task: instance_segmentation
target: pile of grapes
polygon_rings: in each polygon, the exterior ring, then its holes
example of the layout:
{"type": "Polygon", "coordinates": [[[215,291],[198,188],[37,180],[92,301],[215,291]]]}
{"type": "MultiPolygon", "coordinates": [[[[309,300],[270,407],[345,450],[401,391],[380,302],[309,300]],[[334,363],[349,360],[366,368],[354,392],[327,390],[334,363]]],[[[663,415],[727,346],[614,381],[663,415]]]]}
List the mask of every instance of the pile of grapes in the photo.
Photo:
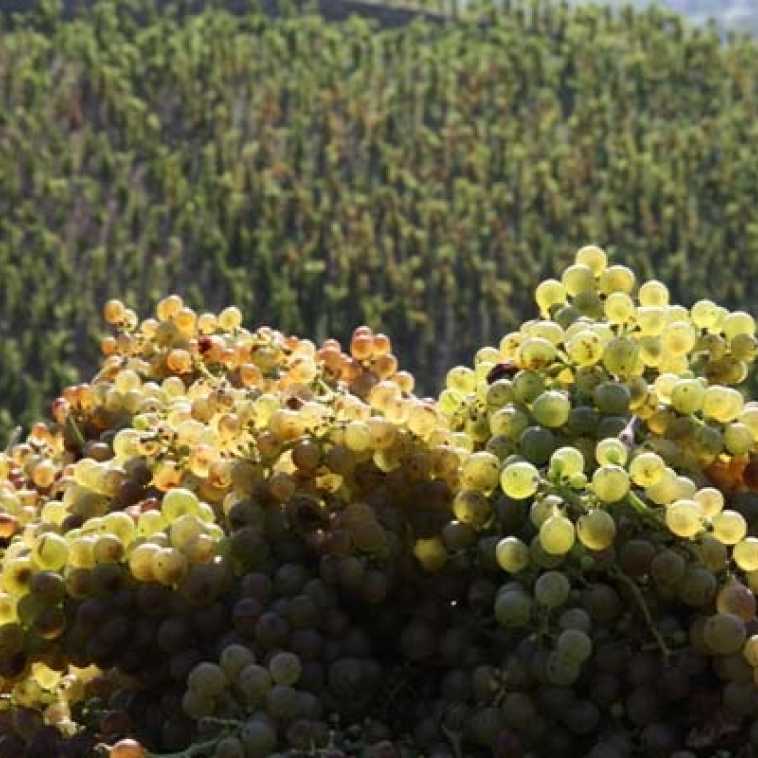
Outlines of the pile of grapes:
{"type": "Polygon", "coordinates": [[[106,303],[102,367],[90,383],[67,387],[52,405],[52,421],[38,423],[0,457],[0,758],[96,757],[255,758],[297,756],[388,758],[743,756],[758,754],[758,470],[758,403],[747,402],[740,390],[758,350],[753,317],[702,300],[689,309],[670,304],[667,288],[656,280],[638,284],[631,269],[609,264],[601,248],[586,245],[560,279],[543,281],[535,292],[541,316],[476,354],[473,367],[451,368],[438,401],[415,396],[413,376],[400,370],[387,336],[359,326],[345,351],[335,339],[318,345],[265,327],[247,330],[237,307],[198,315],[172,294],[144,321],[118,300],[106,303]]]}

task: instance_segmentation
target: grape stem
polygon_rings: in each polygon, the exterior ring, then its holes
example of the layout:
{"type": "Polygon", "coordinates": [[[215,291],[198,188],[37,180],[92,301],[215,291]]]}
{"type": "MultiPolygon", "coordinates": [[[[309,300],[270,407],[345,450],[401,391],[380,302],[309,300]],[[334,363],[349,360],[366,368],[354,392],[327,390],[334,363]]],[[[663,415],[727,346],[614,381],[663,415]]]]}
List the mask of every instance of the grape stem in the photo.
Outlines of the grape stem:
{"type": "Polygon", "coordinates": [[[444,734],[453,751],[455,758],[463,758],[463,754],[461,748],[461,738],[459,733],[450,729],[443,724],[441,726],[441,730],[444,734]]]}
{"type": "Polygon", "coordinates": [[[610,568],[610,574],[629,588],[638,604],[648,627],[662,653],[664,660],[664,664],[668,662],[671,652],[659,631],[655,625],[644,597],[637,584],[627,575],[617,567],[610,568]]]}

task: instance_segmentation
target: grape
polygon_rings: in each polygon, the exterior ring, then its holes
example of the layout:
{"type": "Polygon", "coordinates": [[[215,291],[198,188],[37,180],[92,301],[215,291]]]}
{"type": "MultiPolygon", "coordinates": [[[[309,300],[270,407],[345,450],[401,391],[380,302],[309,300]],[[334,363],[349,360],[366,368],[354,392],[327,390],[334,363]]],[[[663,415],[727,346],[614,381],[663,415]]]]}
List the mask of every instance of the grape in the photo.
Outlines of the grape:
{"type": "Polygon", "coordinates": [[[537,426],[530,426],[523,431],[519,438],[519,446],[522,454],[529,462],[539,465],[546,463],[556,446],[556,440],[554,434],[549,430],[543,427],[537,426]]]}
{"type": "Polygon", "coordinates": [[[583,472],[585,464],[584,457],[580,451],[574,447],[567,446],[558,449],[551,455],[549,469],[557,474],[562,478],[568,479],[574,475],[583,472]]]}
{"type": "Polygon", "coordinates": [[[246,758],[265,758],[272,755],[277,745],[277,737],[275,729],[267,723],[261,720],[253,718],[246,721],[239,735],[239,738],[243,745],[246,758]]]}
{"type": "Polygon", "coordinates": [[[634,456],[629,466],[629,474],[631,479],[636,485],[644,487],[649,487],[658,483],[663,475],[665,468],[665,463],[659,455],[653,452],[643,452],[634,456]]]}
{"type": "Polygon", "coordinates": [[[541,282],[537,287],[535,293],[535,300],[543,315],[547,316],[553,306],[565,303],[567,294],[565,288],[562,283],[554,279],[548,279],[541,282]]]}
{"type": "MultiPolygon", "coordinates": [[[[701,607],[709,604],[717,592],[717,582],[712,572],[700,566],[691,566],[686,571],[679,584],[679,596],[684,603],[693,607],[701,607]]],[[[651,567],[655,572],[655,559],[651,567]]]]}
{"type": "Polygon", "coordinates": [[[638,293],[638,298],[641,306],[664,306],[668,305],[669,299],[669,292],[667,287],[662,283],[656,280],[650,280],[643,283],[640,287],[638,293]]]}
{"type": "Polygon", "coordinates": [[[665,522],[671,532],[677,536],[686,538],[692,537],[700,531],[702,527],[702,513],[697,503],[693,500],[681,499],[671,504],[667,509],[665,515],[665,522]]]}
{"type": "Polygon", "coordinates": [[[510,573],[517,573],[525,568],[529,565],[529,548],[518,537],[511,536],[504,538],[498,542],[496,550],[496,558],[499,566],[510,573]]]}
{"type": "Polygon", "coordinates": [[[575,263],[589,268],[595,276],[599,276],[607,267],[607,255],[603,249],[595,245],[585,245],[578,250],[575,257],[575,263]]]}
{"type": "Polygon", "coordinates": [[[758,635],[752,635],[745,643],[742,652],[743,655],[748,664],[754,668],[758,668],[758,635]]]}
{"type": "Polygon", "coordinates": [[[240,690],[246,699],[248,704],[257,704],[264,700],[267,694],[273,685],[270,673],[266,668],[256,664],[249,664],[239,672],[237,683],[240,690]]]}
{"type": "Polygon", "coordinates": [[[578,679],[581,672],[581,664],[574,661],[571,657],[564,655],[559,651],[554,651],[549,654],[546,663],[545,674],[549,682],[560,687],[568,687],[578,679]]]}
{"type": "Polygon", "coordinates": [[[462,466],[461,479],[463,486],[471,489],[489,492],[497,486],[499,478],[499,462],[496,456],[484,451],[471,454],[462,466]]]}
{"type": "Polygon", "coordinates": [[[724,502],[724,497],[720,491],[712,487],[706,487],[700,489],[694,494],[693,498],[700,508],[705,517],[712,518],[723,510],[724,502]]]}
{"type": "Polygon", "coordinates": [[[221,693],[228,685],[228,680],[222,668],[216,664],[206,662],[202,662],[192,669],[188,678],[188,688],[195,693],[204,697],[211,698],[215,697],[221,693]]]}
{"type": "Polygon", "coordinates": [[[726,545],[735,545],[745,537],[747,532],[747,525],[743,516],[736,511],[730,510],[723,510],[712,517],[713,535],[721,542],[726,545]]]}
{"type": "Polygon", "coordinates": [[[601,359],[603,355],[603,344],[599,336],[594,332],[586,328],[572,336],[566,343],[566,351],[571,362],[580,367],[588,367],[597,364],[601,359]]]}
{"type": "Polygon", "coordinates": [[[583,292],[591,291],[595,289],[595,276],[591,267],[580,262],[566,268],[562,275],[561,281],[568,295],[573,297],[583,292]]]}
{"type": "Polygon", "coordinates": [[[694,379],[678,379],[673,385],[670,390],[670,402],[672,407],[680,413],[685,415],[698,412],[702,407],[706,392],[706,387],[700,380],[694,379]]]}
{"type": "Polygon", "coordinates": [[[734,578],[729,580],[719,592],[716,599],[716,604],[717,610],[721,613],[727,613],[735,615],[741,618],[745,621],[749,621],[755,616],[756,610],[756,598],[750,589],[734,578]]]}
{"type": "Polygon", "coordinates": [[[595,449],[595,457],[598,463],[602,466],[609,465],[624,466],[628,456],[628,452],[626,447],[621,441],[616,438],[606,438],[599,441],[595,449]]]}
{"type": "Polygon", "coordinates": [[[743,455],[749,452],[752,448],[754,444],[754,440],[753,435],[749,427],[744,424],[737,422],[732,422],[725,427],[723,435],[724,445],[729,452],[734,455],[743,455]]]}
{"type": "Polygon", "coordinates": [[[631,394],[628,387],[624,384],[615,382],[604,382],[596,386],[593,392],[593,399],[595,404],[602,413],[612,415],[620,415],[625,414],[628,410],[631,398],[631,394]]]}
{"type": "Polygon", "coordinates": [[[603,364],[608,372],[620,377],[626,377],[632,375],[636,369],[639,356],[639,347],[636,342],[626,337],[616,337],[606,344],[603,353],[603,364]]]}
{"type": "Polygon", "coordinates": [[[506,495],[517,500],[527,498],[531,496],[536,492],[540,479],[539,471],[531,464],[525,461],[510,464],[504,467],[501,473],[500,478],[501,487],[506,495]]]}
{"type": "Polygon", "coordinates": [[[547,366],[554,362],[557,354],[555,346],[548,340],[538,337],[532,337],[525,340],[519,349],[518,357],[520,364],[526,369],[534,370],[542,368],[547,366]]]}
{"type": "Polygon", "coordinates": [[[621,292],[613,292],[606,298],[604,306],[604,312],[609,323],[620,325],[627,323],[633,320],[636,313],[636,309],[633,301],[628,294],[621,292]]]}
{"type": "Polygon", "coordinates": [[[584,609],[578,608],[569,608],[562,612],[559,618],[559,624],[560,628],[565,630],[572,629],[576,629],[581,631],[587,633],[591,630],[592,624],[590,616],[584,609]]]}
{"type": "Polygon", "coordinates": [[[670,356],[675,357],[685,355],[691,351],[695,346],[697,335],[691,324],[685,321],[675,321],[666,325],[661,335],[661,343],[664,351],[670,356]]]}
{"type": "Polygon", "coordinates": [[[514,392],[517,400],[523,403],[532,403],[541,394],[545,391],[545,381],[541,374],[535,371],[521,370],[515,377],[513,383],[514,392]]]}
{"type": "Polygon", "coordinates": [[[740,651],[746,639],[746,631],[743,621],[737,616],[727,613],[718,613],[709,617],[705,623],[704,632],[705,643],[718,655],[728,655],[740,651]]]}
{"type": "Polygon", "coordinates": [[[755,321],[751,315],[743,311],[735,311],[726,316],[722,324],[722,330],[726,338],[730,340],[734,339],[737,335],[742,334],[755,335],[755,321]]]}
{"type": "Polygon", "coordinates": [[[580,517],[576,525],[577,535],[581,543],[591,550],[605,550],[613,544],[616,533],[616,522],[606,510],[596,509],[580,517]]]}
{"type": "Polygon", "coordinates": [[[565,424],[568,419],[571,405],[568,399],[563,393],[555,391],[546,391],[537,397],[532,406],[532,413],[536,421],[542,425],[551,428],[556,428],[565,424]]]}
{"type": "Polygon", "coordinates": [[[564,574],[556,571],[547,571],[540,576],[535,583],[534,590],[534,595],[536,602],[548,608],[556,608],[565,603],[568,598],[570,587],[570,583],[564,574]]]}
{"type": "Polygon", "coordinates": [[[164,495],[161,507],[162,514],[168,523],[171,523],[180,516],[186,514],[197,514],[199,507],[199,501],[196,495],[192,492],[186,489],[180,488],[174,488],[164,495]]]}
{"type": "Polygon", "coordinates": [[[302,665],[299,658],[294,654],[286,652],[275,654],[269,663],[269,669],[272,679],[275,684],[290,685],[296,684],[300,677],[302,672],[302,665]]]}
{"type": "Polygon", "coordinates": [[[630,483],[629,476],[625,470],[620,466],[616,465],[603,465],[594,472],[592,479],[592,485],[594,493],[602,502],[609,503],[616,502],[624,498],[629,491],[630,483]]]}
{"type": "Polygon", "coordinates": [[[564,516],[557,514],[547,519],[540,528],[539,535],[539,540],[542,547],[549,555],[563,555],[569,551],[573,545],[575,540],[575,531],[573,523],[564,516]]]}
{"type": "Polygon", "coordinates": [[[532,607],[532,603],[531,598],[522,591],[516,590],[509,590],[507,591],[499,592],[495,600],[494,609],[495,617],[500,625],[506,627],[522,627],[527,625],[531,617],[532,607]]]}
{"type": "Polygon", "coordinates": [[[592,650],[592,642],[590,638],[584,631],[577,629],[565,629],[559,636],[557,640],[557,649],[562,656],[565,656],[574,662],[580,664],[587,660],[591,654],[592,650]]]}
{"type": "Polygon", "coordinates": [[[66,564],[68,556],[68,545],[64,537],[57,534],[49,532],[41,535],[36,541],[32,553],[33,560],[43,569],[56,571],[62,569],[66,564]]]}
{"type": "Polygon", "coordinates": [[[733,558],[738,567],[744,571],[749,572],[758,570],[758,538],[752,537],[747,537],[735,544],[732,552],[733,558]]]}
{"type": "Polygon", "coordinates": [[[222,651],[219,659],[219,663],[225,675],[229,681],[234,681],[245,667],[255,663],[255,654],[247,647],[240,644],[232,644],[225,647],[222,651]]]}

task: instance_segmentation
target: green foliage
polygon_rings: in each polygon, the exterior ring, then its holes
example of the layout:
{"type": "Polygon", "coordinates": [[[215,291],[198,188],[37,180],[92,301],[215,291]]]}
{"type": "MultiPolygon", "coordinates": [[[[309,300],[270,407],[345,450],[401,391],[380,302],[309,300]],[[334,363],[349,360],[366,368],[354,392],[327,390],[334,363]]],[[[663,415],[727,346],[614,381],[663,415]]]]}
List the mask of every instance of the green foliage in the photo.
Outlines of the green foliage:
{"type": "Polygon", "coordinates": [[[132,3],[100,2],[88,15],[63,23],[52,12],[18,19],[0,38],[0,442],[15,421],[37,418],[60,387],[94,369],[102,303],[116,293],[144,312],[163,292],[178,291],[190,305],[211,309],[232,301],[245,311],[247,323],[266,322],[316,338],[343,336],[361,321],[390,332],[404,364],[431,382],[482,344],[496,340],[526,314],[534,283],[560,269],[587,239],[607,246],[612,258],[667,281],[675,299],[688,304],[705,295],[732,307],[754,303],[758,294],[758,57],[755,43],[743,38],[722,45],[714,32],[687,28],[679,18],[659,10],[614,14],[595,8],[572,10],[551,2],[511,3],[507,9],[480,8],[463,22],[383,30],[356,17],[339,26],[309,14],[274,20],[255,13],[237,17],[216,9],[188,17],[159,12],[146,0],[132,3]]]}

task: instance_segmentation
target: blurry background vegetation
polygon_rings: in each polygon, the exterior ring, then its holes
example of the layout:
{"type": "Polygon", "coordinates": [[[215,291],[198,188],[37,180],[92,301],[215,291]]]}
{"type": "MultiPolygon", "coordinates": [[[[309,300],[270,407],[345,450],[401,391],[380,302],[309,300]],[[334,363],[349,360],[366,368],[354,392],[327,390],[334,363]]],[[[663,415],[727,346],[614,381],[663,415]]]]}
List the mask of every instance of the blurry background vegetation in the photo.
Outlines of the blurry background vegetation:
{"type": "MultiPolygon", "coordinates": [[[[364,17],[337,24],[301,10],[274,19],[253,10],[237,16],[218,9],[191,16],[156,10],[150,0],[103,0],[90,12],[64,24],[47,1],[37,12],[6,19],[0,37],[0,443],[13,425],[38,417],[63,385],[89,375],[98,359],[102,302],[120,295],[144,316],[161,295],[177,290],[198,309],[241,305],[248,325],[264,322],[315,339],[346,336],[363,321],[390,333],[403,366],[415,372],[424,390],[433,391],[442,371],[533,314],[532,287],[569,261],[576,247],[592,241],[607,247],[613,260],[662,279],[685,305],[705,296],[754,311],[758,289],[758,47],[749,38],[692,25],[663,9],[581,7],[550,0],[500,0],[497,6],[469,4],[458,20],[385,29],[364,17]]],[[[693,10],[716,4],[686,0],[693,10]]]]}

